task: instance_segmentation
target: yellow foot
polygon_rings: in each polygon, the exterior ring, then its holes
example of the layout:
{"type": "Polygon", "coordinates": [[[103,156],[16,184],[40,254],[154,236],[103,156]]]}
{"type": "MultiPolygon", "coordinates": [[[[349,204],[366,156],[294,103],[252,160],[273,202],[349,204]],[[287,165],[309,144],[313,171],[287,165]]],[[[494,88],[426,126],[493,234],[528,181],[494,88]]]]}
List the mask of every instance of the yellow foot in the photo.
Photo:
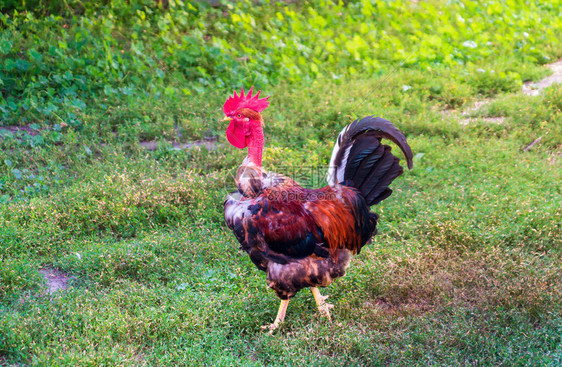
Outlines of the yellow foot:
{"type": "Polygon", "coordinates": [[[321,315],[325,317],[330,321],[331,321],[330,308],[331,310],[334,306],[335,305],[325,302],[319,306],[318,305],[318,309],[321,315]]]}
{"type": "Polygon", "coordinates": [[[324,301],[329,297],[327,296],[322,296],[319,291],[317,287],[311,287],[311,290],[315,299],[318,309],[321,315],[331,321],[330,308],[331,310],[334,306],[333,305],[326,302],[324,301]]]}
{"type": "Polygon", "coordinates": [[[270,334],[279,327],[279,324],[273,323],[272,324],[266,325],[261,326],[261,329],[267,331],[268,329],[270,334]]]}
{"type": "Polygon", "coordinates": [[[289,301],[288,299],[286,300],[282,300],[279,308],[277,316],[273,324],[262,326],[261,328],[264,330],[269,330],[270,333],[274,333],[272,332],[279,327],[279,326],[284,320],[289,301]]]}

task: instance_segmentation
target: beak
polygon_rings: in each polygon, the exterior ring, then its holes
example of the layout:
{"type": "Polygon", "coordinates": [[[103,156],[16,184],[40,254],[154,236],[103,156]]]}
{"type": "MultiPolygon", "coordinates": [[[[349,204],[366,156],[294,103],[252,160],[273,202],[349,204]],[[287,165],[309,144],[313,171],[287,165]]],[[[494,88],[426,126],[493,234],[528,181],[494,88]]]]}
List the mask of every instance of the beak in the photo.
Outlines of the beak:
{"type": "Polygon", "coordinates": [[[220,121],[230,121],[233,119],[230,117],[226,116],[220,121]]]}

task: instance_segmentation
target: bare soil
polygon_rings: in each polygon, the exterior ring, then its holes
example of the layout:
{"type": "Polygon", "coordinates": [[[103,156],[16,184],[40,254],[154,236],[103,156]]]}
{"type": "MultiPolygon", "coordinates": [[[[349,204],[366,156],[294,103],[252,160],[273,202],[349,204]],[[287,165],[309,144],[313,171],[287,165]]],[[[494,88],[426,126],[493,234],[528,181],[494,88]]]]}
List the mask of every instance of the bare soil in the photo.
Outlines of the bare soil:
{"type": "Polygon", "coordinates": [[[523,93],[534,96],[537,96],[540,92],[542,90],[556,83],[562,83],[562,60],[558,60],[558,61],[551,64],[545,65],[553,71],[553,74],[537,82],[528,82],[523,85],[523,93]]]}
{"type": "MultiPolygon", "coordinates": [[[[208,150],[212,150],[216,148],[217,138],[210,138],[208,139],[192,142],[186,142],[182,143],[178,142],[173,142],[172,144],[174,149],[180,150],[184,150],[189,149],[196,147],[205,146],[208,150]]],[[[158,141],[151,140],[149,141],[141,141],[139,144],[147,150],[152,151],[156,150],[158,147],[158,141]]]]}
{"type": "Polygon", "coordinates": [[[46,281],[46,284],[48,293],[52,294],[60,290],[64,290],[68,288],[68,284],[69,276],[57,269],[49,268],[44,268],[39,270],[39,272],[46,281]]]}
{"type": "MultiPolygon", "coordinates": [[[[522,92],[531,96],[538,96],[542,90],[556,83],[562,83],[562,59],[545,66],[552,70],[553,74],[537,82],[525,82],[522,88],[522,92]]],[[[463,116],[468,116],[472,113],[479,110],[483,106],[489,103],[492,99],[485,99],[476,102],[462,113],[463,116]]],[[[479,120],[483,120],[495,124],[502,124],[506,118],[503,117],[480,117],[479,120]]],[[[478,119],[476,118],[467,117],[460,120],[460,125],[466,125],[478,119]]]]}

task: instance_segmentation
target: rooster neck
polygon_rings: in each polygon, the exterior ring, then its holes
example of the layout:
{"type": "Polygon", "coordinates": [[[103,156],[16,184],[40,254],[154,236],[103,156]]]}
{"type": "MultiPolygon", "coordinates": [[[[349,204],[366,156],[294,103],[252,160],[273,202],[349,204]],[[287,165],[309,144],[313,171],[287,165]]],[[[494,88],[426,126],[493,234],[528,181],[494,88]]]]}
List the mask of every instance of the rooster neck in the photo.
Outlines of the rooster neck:
{"type": "Polygon", "coordinates": [[[247,160],[255,165],[261,169],[262,163],[262,159],[264,143],[264,136],[263,129],[261,121],[257,121],[249,120],[249,130],[248,153],[247,160]]]}
{"type": "Polygon", "coordinates": [[[239,192],[248,198],[256,198],[262,191],[262,182],[263,178],[262,167],[262,158],[264,142],[264,136],[261,121],[249,120],[247,123],[247,133],[246,140],[248,148],[248,154],[238,169],[236,176],[236,182],[239,192]]]}

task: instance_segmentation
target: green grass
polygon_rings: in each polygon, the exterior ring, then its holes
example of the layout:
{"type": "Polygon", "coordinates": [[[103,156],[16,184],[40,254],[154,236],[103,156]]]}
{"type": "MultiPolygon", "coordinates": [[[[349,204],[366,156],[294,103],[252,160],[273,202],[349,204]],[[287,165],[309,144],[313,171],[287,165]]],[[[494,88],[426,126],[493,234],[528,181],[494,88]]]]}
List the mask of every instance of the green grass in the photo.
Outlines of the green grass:
{"type": "Polygon", "coordinates": [[[429,365],[562,365],[562,150],[562,85],[554,85],[533,98],[519,93],[522,81],[539,79],[549,73],[540,65],[562,55],[559,8],[515,1],[478,2],[377,2],[388,18],[364,16],[368,2],[225,5],[217,9],[171,1],[168,11],[143,1],[93,5],[68,0],[68,9],[38,7],[34,16],[15,5],[1,18],[0,50],[5,61],[0,68],[0,125],[25,127],[16,133],[0,130],[0,364],[47,365],[429,365]],[[310,293],[303,290],[291,301],[285,324],[271,336],[259,328],[274,319],[279,301],[224,224],[222,205],[226,193],[233,189],[233,172],[246,154],[228,145],[220,119],[222,102],[233,89],[256,83],[270,97],[271,107],[264,112],[266,140],[264,167],[281,173],[300,172],[304,183],[317,186],[319,180],[301,167],[326,167],[338,131],[355,118],[373,114],[392,120],[407,136],[415,155],[414,167],[393,183],[394,194],[373,210],[382,215],[379,235],[351,263],[348,274],[324,291],[334,305],[332,324],[319,317],[310,293]],[[38,269],[56,268],[69,276],[69,289],[49,295],[38,269]],[[379,48],[361,48],[351,36],[367,22],[379,48]],[[191,141],[216,136],[216,147],[176,150],[171,143],[191,141]],[[470,115],[476,119],[463,126],[459,112],[487,96],[493,100],[470,115]],[[326,45],[330,39],[341,58],[333,61],[323,48],[307,50],[302,45],[326,45]],[[449,29],[460,15],[469,25],[456,34],[449,29]],[[298,61],[307,53],[327,74],[317,73],[311,63],[298,61]],[[146,151],[139,142],[158,140],[157,150],[146,151]],[[351,42],[328,35],[328,29],[340,30],[351,42]],[[503,124],[490,124],[484,117],[505,117],[503,124]],[[336,18],[342,7],[357,19],[336,18]],[[274,33],[287,44],[276,51],[274,33]],[[458,46],[468,40],[491,47],[458,46]],[[542,140],[528,151],[522,150],[539,136],[542,140]],[[262,34],[247,31],[253,21],[262,34]],[[399,41],[405,53],[392,53],[399,41]]]}

